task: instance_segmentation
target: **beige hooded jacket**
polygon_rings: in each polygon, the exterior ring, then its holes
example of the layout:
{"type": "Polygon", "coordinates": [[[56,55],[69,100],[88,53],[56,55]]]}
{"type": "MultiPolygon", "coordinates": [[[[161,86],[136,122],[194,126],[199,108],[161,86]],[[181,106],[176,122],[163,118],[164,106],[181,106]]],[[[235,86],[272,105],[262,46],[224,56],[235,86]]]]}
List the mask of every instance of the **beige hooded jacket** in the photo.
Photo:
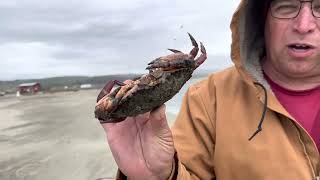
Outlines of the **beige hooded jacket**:
{"type": "MultiPolygon", "coordinates": [[[[210,76],[205,80],[192,86],[185,95],[180,112],[172,129],[176,152],[175,166],[170,179],[189,180],[203,179],[208,180],[212,179],[225,180],[316,180],[319,175],[320,165],[317,147],[310,136],[294,118],[289,115],[276,98],[263,76],[259,60],[264,56],[264,39],[261,27],[262,21],[256,18],[263,15],[254,14],[262,10],[257,7],[263,1],[253,0],[242,0],[232,19],[231,27],[233,40],[231,56],[235,66],[214,74],[210,76]],[[263,129],[249,141],[248,139],[255,133],[260,122],[263,129]]],[[[123,178],[118,175],[119,180],[123,178]]]]}

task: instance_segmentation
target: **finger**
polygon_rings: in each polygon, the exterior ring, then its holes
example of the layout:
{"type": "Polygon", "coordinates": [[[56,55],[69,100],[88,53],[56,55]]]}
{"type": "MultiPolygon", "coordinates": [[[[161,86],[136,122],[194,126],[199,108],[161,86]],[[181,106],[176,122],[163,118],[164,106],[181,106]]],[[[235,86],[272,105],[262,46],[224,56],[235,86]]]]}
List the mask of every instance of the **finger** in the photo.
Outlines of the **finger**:
{"type": "Polygon", "coordinates": [[[111,146],[118,143],[117,140],[119,138],[121,138],[123,131],[124,133],[123,128],[119,127],[119,124],[126,122],[124,121],[123,121],[119,123],[105,123],[100,125],[103,127],[103,128],[105,132],[106,138],[107,136],[107,140],[109,144],[109,146],[111,146]]]}
{"type": "Polygon", "coordinates": [[[160,120],[166,118],[165,111],[166,111],[166,107],[165,104],[162,105],[154,109],[150,112],[150,114],[152,117],[153,118],[157,120],[160,120]]]}
{"type": "Polygon", "coordinates": [[[117,123],[105,123],[100,125],[103,127],[103,128],[107,137],[107,139],[109,143],[113,143],[115,138],[116,139],[117,139],[122,137],[131,132],[129,132],[135,124],[135,122],[133,118],[131,117],[127,117],[125,120],[117,123]]]}
{"type": "Polygon", "coordinates": [[[150,112],[145,112],[147,113],[140,114],[135,117],[137,120],[136,122],[141,125],[146,123],[150,118],[150,112]]]}
{"type": "Polygon", "coordinates": [[[154,128],[165,128],[169,127],[168,124],[166,116],[166,107],[164,104],[159,107],[151,111],[150,114],[151,123],[154,128]]]}
{"type": "Polygon", "coordinates": [[[109,131],[107,130],[110,129],[116,125],[113,123],[104,123],[102,124],[101,124],[103,128],[105,131],[105,132],[109,131]]]}
{"type": "Polygon", "coordinates": [[[130,117],[128,117],[123,120],[119,122],[103,123],[101,123],[101,125],[104,129],[106,133],[108,130],[116,129],[114,128],[125,126],[129,120],[127,119],[133,119],[130,117]]]}

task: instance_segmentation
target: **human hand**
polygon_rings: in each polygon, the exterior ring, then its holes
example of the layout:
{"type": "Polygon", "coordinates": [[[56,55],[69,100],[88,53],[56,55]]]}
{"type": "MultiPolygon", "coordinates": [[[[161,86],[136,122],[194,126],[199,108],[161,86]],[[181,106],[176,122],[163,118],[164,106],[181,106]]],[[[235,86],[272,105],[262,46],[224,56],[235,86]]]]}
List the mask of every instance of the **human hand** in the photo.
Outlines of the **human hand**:
{"type": "Polygon", "coordinates": [[[130,179],[146,179],[150,180],[157,179],[167,179],[171,172],[173,164],[174,148],[172,134],[166,119],[165,109],[165,105],[163,105],[158,108],[150,112],[134,117],[127,117],[124,121],[117,123],[106,123],[102,125],[106,133],[108,142],[114,158],[120,170],[130,179]]]}

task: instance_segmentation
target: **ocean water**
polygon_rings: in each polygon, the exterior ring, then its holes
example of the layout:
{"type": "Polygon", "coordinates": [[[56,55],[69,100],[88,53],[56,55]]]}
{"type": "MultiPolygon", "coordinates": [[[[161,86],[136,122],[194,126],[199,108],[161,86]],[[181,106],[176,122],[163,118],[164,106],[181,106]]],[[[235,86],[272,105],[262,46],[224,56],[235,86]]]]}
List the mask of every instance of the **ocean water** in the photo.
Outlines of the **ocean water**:
{"type": "Polygon", "coordinates": [[[203,78],[191,78],[173,98],[165,103],[167,112],[172,114],[177,115],[180,109],[181,104],[184,96],[189,87],[193,84],[204,79],[206,79],[206,77],[201,77],[203,78]]]}

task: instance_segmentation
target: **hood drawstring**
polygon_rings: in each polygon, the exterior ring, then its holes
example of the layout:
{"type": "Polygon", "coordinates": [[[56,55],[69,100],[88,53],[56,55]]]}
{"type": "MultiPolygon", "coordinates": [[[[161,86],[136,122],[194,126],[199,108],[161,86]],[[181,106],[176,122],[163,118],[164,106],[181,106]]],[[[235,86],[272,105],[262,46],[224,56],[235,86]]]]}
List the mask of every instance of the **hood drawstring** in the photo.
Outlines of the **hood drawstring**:
{"type": "Polygon", "coordinates": [[[259,86],[262,87],[263,91],[264,90],[265,97],[264,102],[263,112],[257,129],[249,139],[250,142],[261,130],[262,132],[262,125],[265,118],[267,107],[267,91],[265,87],[261,84],[257,82],[254,82],[254,84],[259,86]]]}

